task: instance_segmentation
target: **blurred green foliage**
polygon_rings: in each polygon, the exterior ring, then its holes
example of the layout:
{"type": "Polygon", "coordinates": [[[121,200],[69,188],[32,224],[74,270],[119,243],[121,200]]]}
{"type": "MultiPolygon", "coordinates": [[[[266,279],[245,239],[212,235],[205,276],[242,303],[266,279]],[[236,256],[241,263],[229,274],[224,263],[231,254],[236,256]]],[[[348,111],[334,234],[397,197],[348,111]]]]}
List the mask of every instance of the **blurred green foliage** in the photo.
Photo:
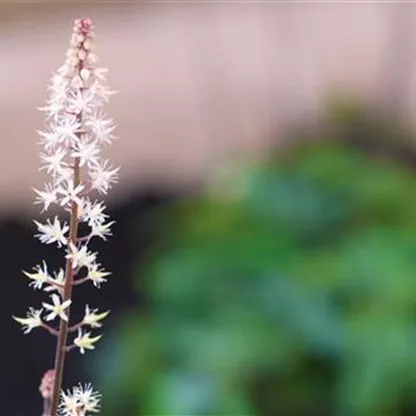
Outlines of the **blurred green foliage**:
{"type": "MultiPolygon", "coordinates": [[[[153,220],[162,227],[162,243],[147,264],[138,267],[138,289],[145,290],[151,304],[147,313],[135,309],[119,321],[97,362],[101,370],[105,414],[112,415],[330,415],[385,416],[416,414],[416,184],[414,171],[384,154],[372,156],[343,139],[375,133],[364,123],[352,122],[350,115],[337,128],[326,131],[332,140],[309,140],[284,151],[264,162],[243,167],[224,177],[220,187],[213,187],[205,195],[187,199],[154,215],[153,220]]],[[[388,133],[394,138],[394,128],[388,133]]]]}

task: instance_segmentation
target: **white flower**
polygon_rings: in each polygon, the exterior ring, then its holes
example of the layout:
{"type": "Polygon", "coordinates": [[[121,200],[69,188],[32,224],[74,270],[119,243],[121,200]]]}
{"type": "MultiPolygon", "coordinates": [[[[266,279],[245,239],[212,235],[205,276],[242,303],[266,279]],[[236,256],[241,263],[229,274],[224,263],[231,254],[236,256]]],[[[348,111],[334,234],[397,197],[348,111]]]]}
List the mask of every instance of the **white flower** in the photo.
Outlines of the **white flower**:
{"type": "Polygon", "coordinates": [[[116,168],[109,166],[109,162],[107,160],[103,162],[91,167],[89,174],[92,184],[92,188],[97,190],[100,193],[106,194],[111,187],[112,183],[117,183],[118,179],[118,174],[119,168],[116,168]]]}
{"type": "Polygon", "coordinates": [[[80,141],[76,146],[76,150],[72,152],[71,156],[75,158],[79,158],[79,164],[82,168],[86,163],[89,166],[98,162],[98,156],[100,152],[100,149],[94,141],[89,143],[85,141],[80,141]]]}
{"type": "Polygon", "coordinates": [[[96,68],[92,71],[94,72],[94,76],[100,81],[105,82],[107,81],[107,77],[106,75],[108,71],[108,69],[106,68],[96,68]]]}
{"type": "Polygon", "coordinates": [[[60,71],[53,74],[47,87],[47,91],[51,91],[51,96],[48,102],[59,101],[64,100],[67,95],[69,83],[69,79],[63,75],[60,71]]]}
{"type": "Polygon", "coordinates": [[[48,282],[51,278],[48,273],[47,268],[45,261],[43,261],[43,268],[39,265],[38,265],[34,267],[35,273],[31,273],[24,271],[23,272],[28,278],[32,280],[32,282],[28,286],[32,286],[36,289],[41,289],[43,285],[44,284],[48,282]]]}
{"type": "Polygon", "coordinates": [[[81,125],[77,120],[75,116],[68,115],[64,118],[61,118],[54,128],[56,136],[58,141],[65,146],[71,146],[79,140],[78,136],[78,132],[81,125]]]}
{"type": "Polygon", "coordinates": [[[58,273],[54,272],[55,278],[49,277],[48,281],[50,285],[44,288],[44,291],[49,292],[58,290],[56,291],[62,292],[62,288],[65,282],[65,272],[63,269],[59,269],[58,273]]]}
{"type": "Polygon", "coordinates": [[[40,241],[46,244],[50,244],[57,241],[58,247],[60,247],[67,244],[67,239],[65,236],[66,232],[69,230],[69,226],[65,223],[61,224],[57,216],[55,216],[53,224],[48,218],[46,224],[42,224],[36,221],[34,221],[38,228],[41,234],[35,234],[35,237],[39,237],[40,241]]]}
{"type": "Polygon", "coordinates": [[[77,337],[74,340],[74,345],[75,345],[80,348],[81,355],[82,354],[84,354],[86,349],[87,349],[91,350],[95,348],[95,344],[102,336],[103,335],[99,335],[95,337],[90,337],[91,333],[89,332],[83,332],[81,328],[79,328],[77,337]]]}
{"type": "Polygon", "coordinates": [[[56,123],[57,121],[59,116],[62,111],[65,107],[63,102],[62,99],[56,99],[50,100],[48,101],[46,106],[40,107],[38,109],[46,113],[46,120],[48,120],[53,119],[56,123]]]}
{"type": "Polygon", "coordinates": [[[13,319],[22,325],[24,333],[27,334],[31,332],[34,328],[42,326],[43,324],[41,317],[41,315],[43,311],[43,309],[37,310],[33,308],[30,308],[27,314],[26,318],[13,317],[13,319]]]}
{"type": "Polygon", "coordinates": [[[75,188],[74,186],[74,182],[71,180],[66,180],[65,186],[60,185],[57,189],[57,193],[62,195],[63,197],[60,202],[61,206],[65,206],[66,205],[70,202],[74,202],[78,205],[82,204],[79,194],[83,191],[84,187],[82,184],[78,184],[75,188]]]}
{"type": "Polygon", "coordinates": [[[47,173],[51,173],[54,177],[60,174],[62,170],[66,165],[64,161],[67,151],[63,148],[57,148],[53,153],[49,154],[40,154],[40,158],[45,164],[39,169],[41,170],[46,169],[47,173]]]}
{"type": "MultiPolygon", "coordinates": [[[[87,112],[91,111],[91,107],[93,103],[94,97],[93,93],[90,91],[82,91],[79,87],[83,85],[77,87],[76,94],[72,94],[68,99],[68,109],[76,114],[79,114],[83,112],[87,112]]],[[[82,80],[80,78],[81,84],[82,84],[82,80]]]]}
{"type": "Polygon", "coordinates": [[[90,128],[96,139],[99,143],[106,144],[111,144],[112,140],[116,138],[116,136],[112,134],[116,126],[112,119],[106,119],[101,112],[91,117],[86,121],[85,125],[90,128]]]}
{"type": "Polygon", "coordinates": [[[91,384],[87,384],[83,386],[79,385],[77,388],[76,395],[80,403],[87,412],[93,412],[95,413],[99,411],[101,395],[96,391],[94,391],[91,384]]]}
{"type": "Polygon", "coordinates": [[[90,88],[91,93],[93,94],[95,99],[95,103],[97,107],[102,105],[108,102],[110,97],[118,92],[109,89],[102,83],[96,80],[90,88]]]}
{"type": "Polygon", "coordinates": [[[71,241],[70,246],[70,253],[65,257],[68,259],[72,259],[73,268],[84,267],[88,267],[92,266],[96,260],[97,253],[92,253],[88,251],[87,245],[83,245],[79,250],[71,241]]]}
{"type": "Polygon", "coordinates": [[[84,325],[88,325],[93,328],[97,328],[102,326],[101,322],[100,321],[106,317],[109,313],[109,311],[98,313],[98,309],[93,309],[91,310],[88,305],[86,305],[84,318],[83,319],[82,324],[84,325]]]}
{"type": "Polygon", "coordinates": [[[74,394],[70,392],[65,393],[61,390],[61,401],[59,407],[59,415],[62,416],[83,416],[86,414],[84,413],[80,413],[79,409],[78,400],[75,394],[74,394]]]}
{"type": "Polygon", "coordinates": [[[61,303],[61,297],[55,294],[52,294],[51,296],[53,304],[42,303],[42,306],[46,309],[50,311],[49,315],[47,315],[45,319],[48,321],[55,319],[58,315],[63,321],[68,321],[68,317],[65,313],[65,309],[67,309],[71,304],[71,300],[69,299],[61,303]]]}
{"type": "Polygon", "coordinates": [[[46,184],[45,187],[44,191],[40,191],[36,189],[33,189],[34,191],[37,195],[34,202],[36,204],[43,204],[44,206],[42,210],[42,212],[46,211],[49,207],[52,204],[57,202],[57,196],[56,191],[52,185],[50,184],[46,184]]]}
{"type": "Polygon", "coordinates": [[[46,132],[45,132],[38,130],[37,131],[41,138],[40,145],[41,143],[44,147],[46,151],[50,151],[54,149],[55,148],[58,143],[59,145],[60,138],[59,134],[55,131],[54,130],[46,132]]]}
{"type": "Polygon", "coordinates": [[[104,271],[106,270],[100,270],[100,265],[98,264],[94,264],[89,267],[88,272],[88,276],[87,274],[88,279],[92,281],[93,285],[99,288],[101,284],[107,281],[108,280],[104,278],[112,273],[108,272],[104,271]]]}
{"type": "Polygon", "coordinates": [[[96,236],[102,238],[105,242],[107,236],[111,236],[112,234],[110,228],[115,222],[116,221],[112,221],[106,224],[102,223],[94,222],[90,224],[91,228],[90,238],[91,237],[96,236]]]}
{"type": "Polygon", "coordinates": [[[104,222],[108,217],[108,215],[104,214],[105,206],[103,202],[96,201],[92,202],[88,199],[85,198],[81,216],[84,221],[88,223],[92,228],[93,224],[100,224],[104,222]]]}
{"type": "Polygon", "coordinates": [[[59,176],[54,177],[55,191],[56,193],[59,187],[60,187],[61,183],[68,182],[73,182],[74,176],[74,171],[72,167],[62,167],[61,171],[59,172],[59,176]]]}
{"type": "Polygon", "coordinates": [[[100,402],[101,396],[98,392],[94,391],[91,384],[86,384],[84,385],[80,384],[73,388],[72,392],[68,391],[67,393],[61,392],[61,400],[59,408],[61,416],[82,416],[87,414],[87,412],[96,413],[100,410],[100,402]]]}

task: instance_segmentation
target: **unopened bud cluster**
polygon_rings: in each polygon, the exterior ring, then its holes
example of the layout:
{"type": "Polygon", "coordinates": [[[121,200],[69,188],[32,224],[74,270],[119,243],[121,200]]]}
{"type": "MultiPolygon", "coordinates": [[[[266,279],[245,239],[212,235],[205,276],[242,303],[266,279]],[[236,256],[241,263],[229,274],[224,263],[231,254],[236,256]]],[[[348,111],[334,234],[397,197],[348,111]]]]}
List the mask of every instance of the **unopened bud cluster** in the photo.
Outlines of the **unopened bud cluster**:
{"type": "MultiPolygon", "coordinates": [[[[43,222],[35,221],[37,229],[36,237],[44,244],[55,244],[62,251],[66,266],[53,272],[43,260],[30,271],[24,272],[33,288],[46,291],[51,299],[38,308],[30,308],[25,318],[15,318],[23,327],[24,333],[29,333],[35,328],[42,328],[54,335],[59,335],[58,323],[62,321],[68,322],[72,289],[75,285],[90,282],[98,289],[110,273],[104,270],[99,262],[99,254],[90,250],[89,243],[94,238],[106,239],[111,233],[112,222],[105,212],[105,204],[95,198],[105,195],[117,180],[118,172],[101,154],[103,148],[113,142],[115,125],[103,112],[102,108],[113,93],[106,86],[106,69],[95,66],[97,60],[94,51],[94,34],[91,19],[76,20],[65,62],[52,77],[49,87],[50,94],[46,105],[40,109],[46,113],[47,126],[44,131],[38,131],[43,149],[40,154],[41,167],[50,177],[42,190],[35,189],[36,197],[35,204],[40,204],[44,213],[52,207],[67,211],[62,221],[57,214],[43,222]]],[[[76,348],[82,353],[93,348],[101,336],[91,332],[100,326],[108,312],[101,312],[86,305],[83,321],[67,326],[68,333],[73,334],[71,341],[66,347],[67,351],[76,348]]],[[[62,394],[61,414],[67,416],[80,416],[97,411],[98,397],[89,384],[85,389],[78,387],[70,394],[62,394]]]]}

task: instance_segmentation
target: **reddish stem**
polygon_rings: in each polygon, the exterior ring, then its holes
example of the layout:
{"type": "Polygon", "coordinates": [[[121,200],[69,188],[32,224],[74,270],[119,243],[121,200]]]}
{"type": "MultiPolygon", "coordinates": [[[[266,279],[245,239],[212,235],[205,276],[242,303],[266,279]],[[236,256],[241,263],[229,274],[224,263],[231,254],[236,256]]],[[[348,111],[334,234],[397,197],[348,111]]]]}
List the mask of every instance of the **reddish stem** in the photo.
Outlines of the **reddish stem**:
{"type": "Polygon", "coordinates": [[[48,325],[44,323],[42,323],[41,327],[48,331],[49,333],[53,335],[58,336],[59,334],[58,330],[55,329],[48,325]]]}
{"type": "Polygon", "coordinates": [[[86,277],[73,281],[73,286],[76,286],[81,284],[84,283],[89,280],[89,279],[87,275],[86,277]]]}
{"type": "MultiPolygon", "coordinates": [[[[59,400],[63,374],[65,358],[68,329],[68,322],[61,319],[55,358],[55,375],[52,399],[51,404],[51,416],[56,416],[59,404],[59,400]]],[[[63,301],[71,299],[73,283],[74,272],[72,259],[67,259],[66,264],[65,281],[63,291],[63,301]]],[[[71,205],[70,231],[69,240],[76,246],[78,228],[78,205],[73,201],[71,205]]],[[[80,175],[79,158],[75,159],[74,178],[74,188],[80,184],[80,175]]],[[[69,319],[70,309],[69,306],[67,310],[68,319],[69,319]]]]}

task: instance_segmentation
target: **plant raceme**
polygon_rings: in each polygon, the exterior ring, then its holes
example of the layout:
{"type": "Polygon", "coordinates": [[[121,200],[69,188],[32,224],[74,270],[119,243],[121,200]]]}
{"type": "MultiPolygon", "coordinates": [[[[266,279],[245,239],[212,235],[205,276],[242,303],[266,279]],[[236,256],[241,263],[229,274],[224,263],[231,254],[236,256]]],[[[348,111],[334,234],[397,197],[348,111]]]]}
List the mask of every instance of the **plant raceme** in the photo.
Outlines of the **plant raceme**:
{"type": "Polygon", "coordinates": [[[93,350],[101,335],[92,335],[92,331],[102,326],[102,320],[107,316],[108,311],[101,312],[86,305],[83,320],[70,325],[70,312],[73,287],[88,282],[99,288],[110,274],[99,263],[97,253],[90,250],[89,243],[94,238],[107,239],[111,234],[111,227],[113,223],[105,212],[106,207],[103,202],[94,198],[105,195],[117,181],[119,168],[115,168],[101,156],[101,151],[116,138],[113,134],[115,123],[103,113],[102,109],[114,92],[106,87],[106,69],[96,66],[96,56],[93,52],[94,30],[91,19],[77,19],[75,24],[65,62],[52,77],[49,87],[50,94],[46,104],[40,110],[46,113],[47,129],[39,132],[43,149],[40,154],[41,169],[49,175],[49,181],[42,190],[35,189],[36,196],[35,203],[42,207],[42,212],[47,211],[52,207],[60,209],[66,213],[67,220],[61,220],[57,214],[43,222],[35,221],[38,232],[34,235],[44,244],[54,244],[63,251],[65,267],[52,272],[44,260],[30,271],[24,273],[29,280],[29,286],[47,292],[50,298],[38,308],[30,308],[25,318],[14,317],[22,326],[24,333],[29,333],[36,328],[43,328],[58,338],[54,370],[49,370],[43,378],[40,389],[44,402],[43,416],[82,416],[99,411],[100,397],[89,384],[80,385],[65,393],[61,389],[63,371],[66,352],[77,348],[83,355],[86,350],[93,350]]]}

